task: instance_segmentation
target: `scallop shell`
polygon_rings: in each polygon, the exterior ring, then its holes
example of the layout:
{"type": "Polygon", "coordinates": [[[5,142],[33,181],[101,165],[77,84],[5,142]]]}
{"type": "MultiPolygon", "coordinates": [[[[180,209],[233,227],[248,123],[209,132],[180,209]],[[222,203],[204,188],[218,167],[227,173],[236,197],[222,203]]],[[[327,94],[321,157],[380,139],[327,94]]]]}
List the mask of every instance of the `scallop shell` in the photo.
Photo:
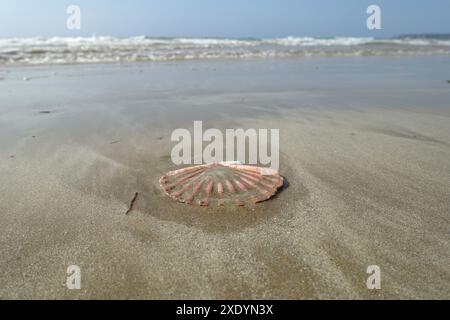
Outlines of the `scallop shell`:
{"type": "Polygon", "coordinates": [[[237,163],[222,162],[218,163],[194,166],[185,168],[170,172],[161,177],[160,184],[166,194],[175,200],[183,203],[196,204],[202,206],[208,206],[212,205],[223,206],[230,204],[241,206],[248,204],[254,204],[265,201],[274,196],[283,185],[284,180],[277,171],[271,169],[237,163]]]}

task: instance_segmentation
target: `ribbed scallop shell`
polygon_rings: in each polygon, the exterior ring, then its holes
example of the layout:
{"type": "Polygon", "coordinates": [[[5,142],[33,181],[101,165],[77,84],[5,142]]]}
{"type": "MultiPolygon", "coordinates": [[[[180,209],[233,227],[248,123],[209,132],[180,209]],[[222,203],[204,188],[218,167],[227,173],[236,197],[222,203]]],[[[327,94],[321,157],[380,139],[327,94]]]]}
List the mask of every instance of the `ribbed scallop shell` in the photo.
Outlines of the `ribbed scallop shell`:
{"type": "Polygon", "coordinates": [[[277,193],[278,189],[282,187],[284,182],[282,177],[274,170],[253,166],[225,162],[204,165],[200,165],[169,172],[160,179],[160,184],[166,193],[175,200],[183,203],[196,204],[202,206],[208,206],[212,205],[221,206],[232,204],[239,206],[243,206],[247,204],[253,204],[268,200],[277,193]]]}

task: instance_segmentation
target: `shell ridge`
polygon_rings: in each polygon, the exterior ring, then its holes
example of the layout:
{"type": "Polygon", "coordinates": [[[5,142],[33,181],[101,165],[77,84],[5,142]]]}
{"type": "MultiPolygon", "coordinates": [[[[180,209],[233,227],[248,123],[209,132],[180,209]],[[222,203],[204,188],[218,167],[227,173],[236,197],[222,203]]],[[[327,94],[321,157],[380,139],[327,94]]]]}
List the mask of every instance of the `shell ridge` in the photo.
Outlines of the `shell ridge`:
{"type": "Polygon", "coordinates": [[[239,206],[244,206],[247,204],[254,204],[268,200],[278,192],[279,188],[283,186],[284,178],[273,170],[273,174],[265,175],[264,172],[272,173],[272,171],[264,171],[262,167],[253,166],[234,163],[212,163],[204,165],[199,165],[180,169],[169,172],[162,176],[159,181],[160,185],[168,196],[179,202],[204,206],[208,206],[213,203],[220,207],[225,205],[232,204],[239,206]]]}

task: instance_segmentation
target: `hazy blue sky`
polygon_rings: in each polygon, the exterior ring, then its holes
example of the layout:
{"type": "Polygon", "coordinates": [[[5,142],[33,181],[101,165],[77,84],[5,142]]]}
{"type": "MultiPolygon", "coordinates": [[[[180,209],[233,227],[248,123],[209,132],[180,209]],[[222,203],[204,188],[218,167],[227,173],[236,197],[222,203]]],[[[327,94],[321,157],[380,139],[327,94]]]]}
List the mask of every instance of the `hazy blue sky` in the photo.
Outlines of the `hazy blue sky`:
{"type": "Polygon", "coordinates": [[[140,35],[159,36],[184,36],[195,37],[208,36],[231,37],[279,37],[291,35],[296,36],[389,36],[406,33],[450,33],[450,0],[263,0],[0,0],[0,37],[43,36],[80,36],[103,35],[126,36],[140,35]],[[372,3],[381,6],[383,31],[369,31],[366,27],[366,8],[372,3]],[[82,29],[78,31],[66,30],[66,7],[71,4],[80,5],[82,12],[82,29]]]}

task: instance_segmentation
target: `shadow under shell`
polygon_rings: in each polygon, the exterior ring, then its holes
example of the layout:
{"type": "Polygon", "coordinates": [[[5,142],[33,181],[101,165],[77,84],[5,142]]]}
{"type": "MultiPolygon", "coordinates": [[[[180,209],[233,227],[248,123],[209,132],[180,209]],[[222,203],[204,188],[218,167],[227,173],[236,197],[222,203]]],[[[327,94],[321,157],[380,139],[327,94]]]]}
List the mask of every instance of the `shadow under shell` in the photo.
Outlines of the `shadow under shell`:
{"type": "Polygon", "coordinates": [[[277,193],[279,189],[283,186],[284,180],[277,171],[271,169],[235,163],[222,162],[210,164],[194,166],[172,171],[161,177],[160,184],[166,194],[175,200],[183,203],[194,204],[202,206],[208,206],[212,205],[219,206],[233,205],[242,206],[249,204],[254,204],[268,200],[277,193]]]}

